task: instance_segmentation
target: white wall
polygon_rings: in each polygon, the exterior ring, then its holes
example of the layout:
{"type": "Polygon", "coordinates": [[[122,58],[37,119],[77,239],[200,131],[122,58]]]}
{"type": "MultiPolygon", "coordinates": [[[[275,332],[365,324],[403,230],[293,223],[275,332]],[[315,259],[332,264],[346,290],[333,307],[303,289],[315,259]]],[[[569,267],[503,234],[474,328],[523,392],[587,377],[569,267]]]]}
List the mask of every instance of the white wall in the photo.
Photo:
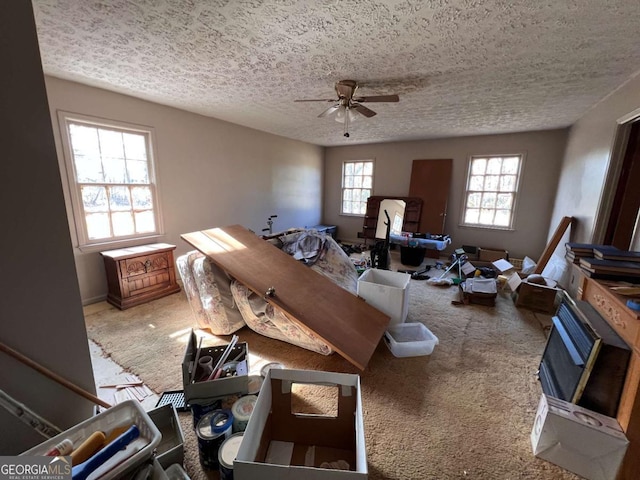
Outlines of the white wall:
{"type": "Polygon", "coordinates": [[[339,215],[342,162],[346,160],[369,159],[375,160],[373,195],[408,196],[412,163],[413,159],[453,159],[453,167],[445,232],[429,232],[451,234],[453,247],[468,245],[507,249],[511,256],[521,258],[526,255],[537,260],[546,245],[548,231],[567,134],[567,129],[510,134],[452,138],[445,139],[327,148],[325,166],[325,188],[324,223],[338,225],[338,238],[353,240],[362,229],[362,218],[339,215]],[[522,153],[526,155],[513,231],[500,231],[459,226],[469,156],[474,155],[507,154],[522,153]]]}
{"type": "MultiPolygon", "coordinates": [[[[322,200],[323,148],[277,136],[123,95],[47,76],[46,82],[60,162],[63,158],[56,110],[68,111],[152,127],[155,132],[157,171],[166,236],[157,240],[177,245],[176,256],[192,248],[180,238],[180,234],[213,227],[240,224],[260,233],[270,215],[276,214],[274,231],[301,226],[320,224],[322,200]]],[[[84,253],[76,249],[75,254],[82,298],[85,303],[104,299],[107,289],[102,259],[98,252],[84,253]]]]}
{"type": "MultiPolygon", "coordinates": [[[[0,141],[2,146],[0,204],[3,231],[0,240],[0,341],[91,393],[95,393],[95,389],[88,344],[66,215],[38,47],[31,2],[7,2],[0,17],[0,63],[2,70],[0,77],[0,141]]],[[[93,404],[7,355],[0,352],[0,389],[62,429],[66,429],[91,416],[93,404]]],[[[0,408],[0,455],[16,455],[45,440],[30,427],[0,408]]]]}
{"type": "Polygon", "coordinates": [[[571,231],[564,240],[587,243],[598,240],[593,238],[596,217],[603,194],[604,181],[608,171],[617,124],[617,120],[640,107],[640,76],[637,76],[590,109],[570,130],[566,152],[559,180],[559,188],[551,221],[552,226],[558,223],[561,217],[567,215],[573,216],[575,220],[571,231]]]}

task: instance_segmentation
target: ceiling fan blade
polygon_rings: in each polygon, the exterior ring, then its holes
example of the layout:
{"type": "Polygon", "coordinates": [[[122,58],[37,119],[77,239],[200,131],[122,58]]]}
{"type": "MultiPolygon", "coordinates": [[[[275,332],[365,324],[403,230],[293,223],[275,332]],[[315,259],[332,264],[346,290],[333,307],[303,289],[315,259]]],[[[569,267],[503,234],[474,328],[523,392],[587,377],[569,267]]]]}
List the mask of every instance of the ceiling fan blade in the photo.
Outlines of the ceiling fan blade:
{"type": "Polygon", "coordinates": [[[395,94],[392,95],[369,96],[355,98],[352,100],[359,102],[399,102],[399,96],[395,94]]]}
{"type": "Polygon", "coordinates": [[[331,106],[320,114],[318,117],[325,117],[334,113],[340,108],[340,104],[338,103],[331,106]]]}
{"type": "Polygon", "coordinates": [[[293,101],[295,102],[334,102],[336,101],[335,97],[334,99],[299,99],[293,101]]]}
{"type": "Polygon", "coordinates": [[[376,115],[376,114],[377,113],[362,105],[356,104],[354,104],[350,107],[366,117],[370,118],[376,115]]]}

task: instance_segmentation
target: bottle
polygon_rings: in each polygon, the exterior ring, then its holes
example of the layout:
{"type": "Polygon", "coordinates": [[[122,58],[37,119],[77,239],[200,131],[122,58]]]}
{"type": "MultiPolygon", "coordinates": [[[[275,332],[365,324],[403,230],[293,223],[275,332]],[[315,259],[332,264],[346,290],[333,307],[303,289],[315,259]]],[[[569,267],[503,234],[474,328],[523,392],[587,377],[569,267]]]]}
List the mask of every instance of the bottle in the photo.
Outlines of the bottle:
{"type": "Polygon", "coordinates": [[[64,439],[44,455],[49,456],[65,456],[70,454],[73,450],[73,442],[69,439],[64,439]]]}

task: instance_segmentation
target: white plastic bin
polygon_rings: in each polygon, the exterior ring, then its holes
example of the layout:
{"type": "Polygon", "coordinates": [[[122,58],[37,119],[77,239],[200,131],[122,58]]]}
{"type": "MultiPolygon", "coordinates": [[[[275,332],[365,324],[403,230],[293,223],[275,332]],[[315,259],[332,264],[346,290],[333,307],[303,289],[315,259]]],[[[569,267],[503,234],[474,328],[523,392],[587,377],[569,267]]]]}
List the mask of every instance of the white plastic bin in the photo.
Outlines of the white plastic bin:
{"type": "Polygon", "coordinates": [[[439,341],[437,337],[425,326],[421,323],[404,323],[390,327],[386,332],[384,336],[385,342],[394,356],[399,357],[405,357],[430,355],[439,341]]]}
{"type": "Polygon", "coordinates": [[[391,317],[390,325],[400,324],[406,321],[408,310],[408,291],[411,277],[409,274],[385,270],[373,269],[368,269],[358,278],[357,290],[358,296],[364,299],[372,306],[391,317]]]}
{"type": "Polygon", "coordinates": [[[25,452],[21,455],[37,456],[42,455],[67,437],[74,443],[74,447],[78,446],[92,434],[97,431],[102,431],[107,435],[115,429],[121,427],[127,427],[134,424],[138,427],[140,433],[139,437],[131,442],[128,446],[117,453],[91,474],[90,478],[98,478],[102,480],[117,479],[136,468],[146,460],[150,459],[154,450],[160,442],[161,434],[155,424],[137,401],[128,400],[110,408],[99,414],[86,420],[25,452]]]}

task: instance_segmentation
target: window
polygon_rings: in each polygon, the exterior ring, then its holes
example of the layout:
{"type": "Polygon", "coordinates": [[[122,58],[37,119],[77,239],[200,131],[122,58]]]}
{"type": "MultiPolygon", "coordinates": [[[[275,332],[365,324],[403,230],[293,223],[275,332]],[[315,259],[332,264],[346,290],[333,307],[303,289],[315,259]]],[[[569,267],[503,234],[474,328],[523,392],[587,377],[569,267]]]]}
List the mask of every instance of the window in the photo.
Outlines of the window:
{"type": "Polygon", "coordinates": [[[522,155],[510,155],[508,156],[472,156],[469,163],[463,215],[463,224],[469,226],[509,229],[513,227],[513,219],[523,157],[522,155]]]}
{"type": "Polygon", "coordinates": [[[151,143],[151,132],[148,128],[131,126],[87,117],[61,113],[60,124],[63,128],[63,140],[70,194],[72,199],[74,219],[80,247],[160,234],[157,199],[151,143]]]}
{"type": "Polygon", "coordinates": [[[373,161],[349,161],[343,163],[341,214],[352,215],[364,215],[366,212],[366,207],[367,201],[372,192],[373,180],[373,161]]]}

